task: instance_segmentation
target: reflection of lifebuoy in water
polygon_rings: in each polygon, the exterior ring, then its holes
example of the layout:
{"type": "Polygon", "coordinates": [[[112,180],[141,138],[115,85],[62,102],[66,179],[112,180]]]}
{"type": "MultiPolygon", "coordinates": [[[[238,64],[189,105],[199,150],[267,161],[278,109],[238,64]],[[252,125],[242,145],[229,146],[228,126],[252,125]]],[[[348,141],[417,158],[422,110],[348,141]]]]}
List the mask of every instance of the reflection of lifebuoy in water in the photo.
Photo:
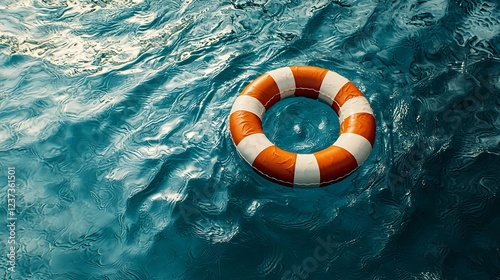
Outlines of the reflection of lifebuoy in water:
{"type": "Polygon", "coordinates": [[[375,121],[372,110],[367,100],[357,87],[344,77],[332,71],[312,66],[294,66],[281,68],[265,73],[246,86],[234,103],[231,111],[229,120],[232,139],[240,155],[247,162],[256,170],[270,180],[289,186],[324,186],[341,180],[350,174],[367,159],[372,149],[375,137],[375,121]],[[262,115],[279,100],[291,96],[303,96],[324,101],[333,108],[339,117],[340,127],[340,134],[337,140],[332,145],[325,149],[311,154],[299,154],[286,151],[275,146],[263,133],[262,122],[262,115]]]}

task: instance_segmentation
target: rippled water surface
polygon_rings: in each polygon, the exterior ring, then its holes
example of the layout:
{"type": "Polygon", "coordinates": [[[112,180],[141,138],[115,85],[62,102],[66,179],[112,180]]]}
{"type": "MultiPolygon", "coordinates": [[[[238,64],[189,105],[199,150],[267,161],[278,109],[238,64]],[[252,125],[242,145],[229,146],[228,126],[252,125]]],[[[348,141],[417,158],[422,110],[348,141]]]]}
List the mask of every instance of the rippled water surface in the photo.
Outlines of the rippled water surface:
{"type": "MultiPolygon", "coordinates": [[[[227,1],[67,0],[3,0],[0,4],[0,164],[2,224],[8,224],[7,190],[8,166],[16,169],[16,272],[6,270],[9,250],[7,225],[0,228],[1,278],[9,279],[87,279],[500,279],[500,5],[497,0],[359,1],[235,0],[227,1]],[[314,65],[337,71],[355,83],[366,95],[374,109],[378,132],[373,152],[363,166],[343,182],[319,189],[292,189],[271,183],[253,172],[236,153],[227,128],[231,104],[246,84],[264,72],[287,65],[314,65]]],[[[319,102],[299,99],[281,102],[265,116],[265,133],[284,149],[309,152],[335,141],[339,126],[336,116],[319,102]]]]}

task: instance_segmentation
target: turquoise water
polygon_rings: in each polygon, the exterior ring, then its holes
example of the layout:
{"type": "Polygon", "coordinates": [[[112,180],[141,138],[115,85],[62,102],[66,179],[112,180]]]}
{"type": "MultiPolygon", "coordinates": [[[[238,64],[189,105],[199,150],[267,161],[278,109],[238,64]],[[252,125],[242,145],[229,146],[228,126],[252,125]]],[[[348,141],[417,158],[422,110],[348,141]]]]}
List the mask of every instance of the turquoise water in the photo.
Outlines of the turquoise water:
{"type": "MultiPolygon", "coordinates": [[[[0,246],[2,279],[500,279],[500,6],[497,0],[362,1],[288,1],[261,0],[204,1],[4,0],[0,4],[0,158],[1,208],[0,246]],[[228,134],[228,116],[233,101],[246,84],[264,72],[287,65],[313,65],[330,69],[347,77],[363,91],[373,107],[378,127],[375,147],[365,164],[346,180],[321,189],[292,189],[276,185],[257,175],[238,156],[228,134]],[[12,217],[8,205],[10,181],[14,181],[16,207],[12,217]],[[10,255],[11,240],[15,240],[14,257],[10,255]],[[9,218],[17,218],[12,231],[9,218]]],[[[265,126],[267,136],[286,148],[308,152],[334,140],[338,132],[337,117],[313,100],[282,103],[267,114],[265,126]]]]}

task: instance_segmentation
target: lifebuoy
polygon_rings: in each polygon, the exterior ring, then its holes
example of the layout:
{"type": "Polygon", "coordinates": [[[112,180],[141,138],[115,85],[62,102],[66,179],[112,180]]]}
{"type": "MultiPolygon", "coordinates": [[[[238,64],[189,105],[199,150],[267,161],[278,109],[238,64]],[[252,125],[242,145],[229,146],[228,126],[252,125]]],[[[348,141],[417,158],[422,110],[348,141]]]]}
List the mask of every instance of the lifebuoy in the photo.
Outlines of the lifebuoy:
{"type": "Polygon", "coordinates": [[[257,171],[272,181],[289,186],[324,186],[342,180],[358,168],[368,157],[374,144],[376,127],[373,112],[367,100],[358,88],[346,78],[333,71],[311,66],[294,66],[281,68],[265,73],[246,86],[234,102],[229,119],[231,137],[240,156],[257,171]],[[309,154],[302,154],[285,151],[272,143],[263,132],[262,123],[262,118],[265,112],[278,101],[291,96],[304,96],[309,98],[318,99],[330,105],[339,116],[340,130],[338,139],[330,146],[323,150],[309,154]]]}

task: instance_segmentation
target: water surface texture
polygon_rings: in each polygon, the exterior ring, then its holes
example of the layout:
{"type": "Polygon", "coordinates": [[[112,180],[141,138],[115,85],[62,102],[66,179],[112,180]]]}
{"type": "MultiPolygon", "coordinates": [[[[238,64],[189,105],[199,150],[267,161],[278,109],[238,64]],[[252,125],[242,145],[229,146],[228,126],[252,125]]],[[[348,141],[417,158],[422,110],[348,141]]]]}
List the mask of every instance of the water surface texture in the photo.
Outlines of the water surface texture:
{"type": "MultiPolygon", "coordinates": [[[[16,167],[16,272],[7,271],[9,227],[0,226],[1,274],[2,279],[477,279],[500,279],[500,5],[497,0],[361,1],[294,0],[170,1],[124,0],[3,0],[0,4],[0,143],[1,223],[7,225],[8,167],[16,167]],[[331,69],[348,78],[364,92],[374,109],[378,129],[374,151],[362,167],[342,182],[321,189],[292,189],[271,183],[251,170],[235,151],[228,130],[228,116],[233,102],[244,86],[264,72],[289,65],[312,65],[331,69]]],[[[335,141],[339,126],[336,116],[320,103],[298,100],[285,102],[266,115],[265,130],[270,139],[289,149],[308,152],[335,141]]]]}

